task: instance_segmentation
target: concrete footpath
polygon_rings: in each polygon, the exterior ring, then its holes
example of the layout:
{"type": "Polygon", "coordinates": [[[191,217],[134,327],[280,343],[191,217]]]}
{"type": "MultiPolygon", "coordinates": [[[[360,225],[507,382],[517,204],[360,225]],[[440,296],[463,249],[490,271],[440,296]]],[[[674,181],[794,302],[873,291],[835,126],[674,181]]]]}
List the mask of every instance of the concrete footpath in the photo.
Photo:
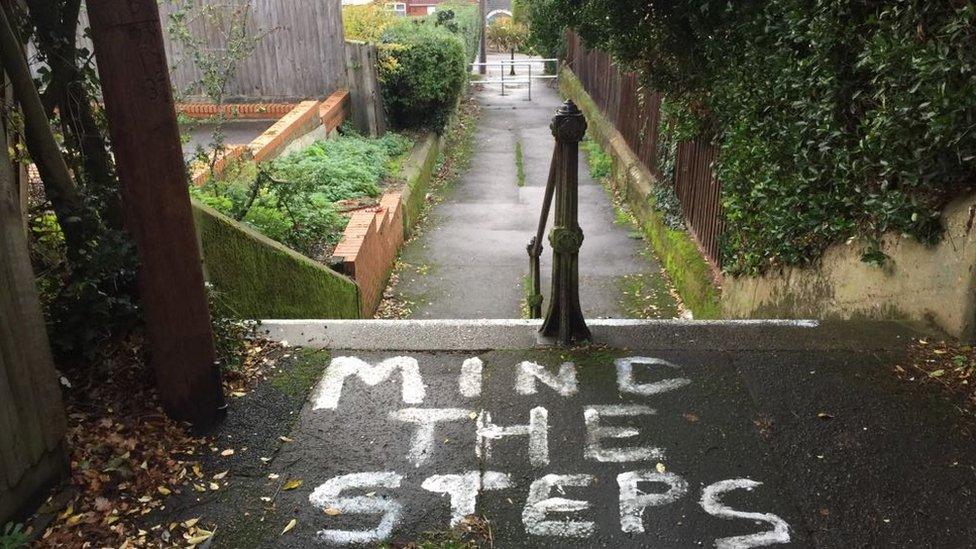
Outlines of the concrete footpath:
{"type": "Polygon", "coordinates": [[[537,324],[529,321],[271,321],[262,328],[274,339],[332,349],[323,374],[274,459],[240,487],[247,495],[223,501],[218,508],[230,517],[221,524],[225,537],[255,525],[256,517],[268,522],[269,534],[247,538],[252,547],[330,547],[408,543],[454,527],[471,527],[496,547],[969,547],[976,538],[976,446],[968,430],[971,421],[936,392],[898,382],[891,370],[902,361],[911,333],[896,324],[800,321],[706,322],[592,322],[595,337],[608,346],[567,350],[539,348],[532,343],[537,324]],[[297,489],[280,490],[285,478],[303,481],[297,489]],[[298,525],[281,535],[281,526],[294,517],[298,525]]]}
{"type": "MultiPolygon", "coordinates": [[[[474,151],[470,167],[442,203],[434,207],[422,235],[408,244],[402,252],[400,280],[393,293],[402,301],[412,303],[411,318],[520,318],[528,267],[526,247],[537,226],[554,143],[549,127],[552,115],[562,102],[550,79],[535,81],[530,102],[526,85],[507,87],[504,97],[498,84],[472,85],[482,112],[474,138],[474,151]],[[518,186],[516,148],[520,142],[524,160],[525,186],[518,186]]],[[[617,223],[608,193],[590,177],[582,153],[579,165],[580,221],[585,237],[580,256],[581,305],[587,318],[622,318],[629,315],[626,303],[635,292],[654,306],[638,308],[654,316],[667,319],[678,315],[677,307],[666,286],[658,263],[645,253],[644,242],[634,239],[631,228],[617,223]]],[[[551,252],[547,240],[543,256],[543,295],[548,299],[551,252]]],[[[487,78],[498,79],[499,68],[493,66],[487,78]]],[[[525,78],[526,67],[519,67],[519,78],[525,78]]],[[[542,71],[540,63],[532,69],[536,75],[542,71]]],[[[491,61],[506,58],[493,55],[491,61]]]]}

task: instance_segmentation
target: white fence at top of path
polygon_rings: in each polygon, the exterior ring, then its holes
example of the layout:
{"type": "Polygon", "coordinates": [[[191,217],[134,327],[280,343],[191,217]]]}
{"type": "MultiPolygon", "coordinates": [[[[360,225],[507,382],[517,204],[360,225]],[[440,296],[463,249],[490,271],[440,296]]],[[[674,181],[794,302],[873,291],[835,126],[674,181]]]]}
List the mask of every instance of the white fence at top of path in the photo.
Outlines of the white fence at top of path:
{"type": "Polygon", "coordinates": [[[553,63],[559,60],[551,58],[516,58],[516,60],[506,59],[491,60],[484,63],[475,62],[471,64],[472,73],[477,73],[481,67],[486,67],[484,78],[473,80],[472,84],[487,85],[500,85],[501,95],[506,95],[506,85],[510,88],[516,87],[521,88],[523,84],[527,86],[528,95],[527,100],[532,101],[532,86],[534,80],[552,80],[558,77],[554,74],[545,74],[545,63],[553,63]]]}

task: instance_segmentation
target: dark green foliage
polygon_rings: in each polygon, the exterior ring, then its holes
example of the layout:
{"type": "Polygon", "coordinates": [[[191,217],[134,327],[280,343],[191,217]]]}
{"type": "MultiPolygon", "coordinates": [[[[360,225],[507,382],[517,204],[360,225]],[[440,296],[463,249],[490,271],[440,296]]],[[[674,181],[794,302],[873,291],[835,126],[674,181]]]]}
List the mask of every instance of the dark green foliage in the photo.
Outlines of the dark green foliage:
{"type": "Polygon", "coordinates": [[[28,547],[29,543],[29,539],[24,532],[21,524],[16,524],[7,522],[0,534],[0,549],[19,549],[28,547]]]}
{"type": "Polygon", "coordinates": [[[465,45],[466,59],[472,62],[478,51],[481,29],[477,6],[461,2],[444,2],[439,5],[435,13],[427,16],[428,25],[443,26],[456,35],[462,38],[465,45]]]}
{"type": "Polygon", "coordinates": [[[98,239],[86,241],[72,264],[65,261],[66,252],[63,234],[52,213],[44,212],[32,217],[30,226],[32,255],[40,295],[49,329],[49,337],[52,348],[60,364],[66,366],[75,365],[78,361],[93,359],[106,341],[124,335],[141,322],[141,314],[136,300],[137,266],[134,248],[127,235],[119,231],[104,229],[98,239]]]}
{"type": "MultiPolygon", "coordinates": [[[[527,25],[530,30],[527,45],[530,51],[545,58],[557,58],[561,56],[565,46],[564,39],[564,28],[568,22],[566,15],[560,11],[566,8],[560,0],[512,0],[513,17],[517,22],[527,25]]],[[[554,73],[554,68],[547,65],[547,72],[554,73]]]]}
{"type": "Polygon", "coordinates": [[[732,273],[756,273],[776,264],[803,264],[816,259],[828,245],[859,236],[865,240],[864,260],[878,262],[884,259],[876,243],[883,232],[905,233],[925,243],[937,242],[941,234],[940,212],[947,200],[971,188],[976,162],[976,47],[976,2],[777,0],[762,2],[686,1],[652,4],[639,0],[554,0],[567,15],[562,21],[577,28],[589,46],[601,47],[641,74],[649,88],[662,91],[671,103],[664,135],[684,140],[697,134],[715,138],[721,150],[716,172],[722,182],[725,222],[724,267],[732,273]]]}
{"type": "Polygon", "coordinates": [[[443,130],[462,92],[467,76],[467,66],[464,42],[461,37],[442,26],[437,26],[418,21],[403,20],[384,32],[381,50],[380,77],[384,104],[390,121],[395,127],[433,130],[439,132],[443,130]]]}

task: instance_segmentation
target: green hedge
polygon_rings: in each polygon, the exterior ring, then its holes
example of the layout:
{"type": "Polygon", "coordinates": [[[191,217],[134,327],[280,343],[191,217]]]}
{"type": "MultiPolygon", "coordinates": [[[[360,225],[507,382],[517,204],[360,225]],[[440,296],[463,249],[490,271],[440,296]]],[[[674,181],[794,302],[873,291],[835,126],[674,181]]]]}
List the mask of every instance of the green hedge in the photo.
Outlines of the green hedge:
{"type": "Polygon", "coordinates": [[[383,102],[390,122],[395,128],[423,129],[441,132],[445,126],[463,90],[468,71],[464,44],[459,34],[453,32],[443,25],[437,26],[423,20],[404,19],[384,31],[380,51],[379,72],[383,102]]]}
{"type": "Polygon", "coordinates": [[[552,27],[552,14],[558,14],[558,23],[574,27],[589,46],[604,49],[626,66],[639,71],[648,90],[660,90],[671,107],[663,132],[677,135],[694,126],[721,146],[717,172],[723,186],[725,236],[722,249],[725,268],[733,273],[756,273],[778,264],[803,264],[816,259],[828,245],[852,238],[864,239],[863,259],[883,262],[877,243],[881,234],[891,231],[907,234],[927,244],[942,236],[941,210],[949,199],[967,190],[976,178],[976,46],[976,3],[945,0],[873,2],[855,0],[747,0],[733,3],[715,0],[687,0],[651,4],[643,0],[537,0],[555,8],[539,25],[552,27]]]}

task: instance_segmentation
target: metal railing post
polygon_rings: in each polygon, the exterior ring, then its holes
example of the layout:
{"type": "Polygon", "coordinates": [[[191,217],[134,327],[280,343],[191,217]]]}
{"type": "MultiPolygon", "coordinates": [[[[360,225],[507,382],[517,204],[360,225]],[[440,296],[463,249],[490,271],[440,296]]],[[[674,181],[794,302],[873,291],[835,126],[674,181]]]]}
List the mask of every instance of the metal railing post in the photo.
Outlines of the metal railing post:
{"type": "Polygon", "coordinates": [[[528,66],[528,100],[532,102],[532,66],[530,63],[528,66]]]}
{"type": "Polygon", "coordinates": [[[505,94],[505,79],[504,62],[500,63],[501,85],[501,95],[504,96],[505,94]]]}
{"type": "Polygon", "coordinates": [[[550,172],[555,184],[555,202],[554,225],[549,234],[550,245],[553,249],[553,267],[551,295],[545,319],[540,330],[541,336],[566,346],[592,339],[583,316],[579,301],[579,279],[578,268],[579,250],[583,241],[583,233],[578,223],[578,145],[585,133],[587,125],[582,113],[572,101],[568,100],[556,113],[550,126],[556,142],[553,163],[557,165],[550,172]]]}

